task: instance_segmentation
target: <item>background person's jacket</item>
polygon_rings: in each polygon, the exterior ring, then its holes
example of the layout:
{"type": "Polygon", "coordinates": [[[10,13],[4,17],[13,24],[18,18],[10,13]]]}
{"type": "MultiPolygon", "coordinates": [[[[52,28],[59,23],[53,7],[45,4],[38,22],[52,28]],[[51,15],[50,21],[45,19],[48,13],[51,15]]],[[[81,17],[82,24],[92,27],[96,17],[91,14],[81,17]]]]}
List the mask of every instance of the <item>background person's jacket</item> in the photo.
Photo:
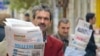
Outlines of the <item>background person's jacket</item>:
{"type": "MultiPolygon", "coordinates": [[[[94,39],[94,31],[93,31],[90,39],[88,44],[86,48],[86,52],[85,56],[96,56],[96,47],[97,49],[94,39]]],[[[90,29],[94,30],[93,29],[92,24],[91,26],[90,24],[90,29]]]]}
{"type": "Polygon", "coordinates": [[[3,40],[5,36],[5,31],[3,26],[0,26],[0,42],[3,41],[3,40]]]}

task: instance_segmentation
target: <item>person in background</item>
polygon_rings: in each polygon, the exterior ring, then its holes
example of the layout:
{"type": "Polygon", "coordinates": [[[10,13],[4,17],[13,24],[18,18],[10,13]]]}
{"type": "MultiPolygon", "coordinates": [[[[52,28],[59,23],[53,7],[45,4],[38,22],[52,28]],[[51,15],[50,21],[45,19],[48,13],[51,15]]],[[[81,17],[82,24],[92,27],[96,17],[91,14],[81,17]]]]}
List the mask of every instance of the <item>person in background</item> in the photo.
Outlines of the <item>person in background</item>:
{"type": "Polygon", "coordinates": [[[86,52],[85,56],[96,56],[96,48],[97,48],[95,44],[94,37],[94,32],[93,25],[95,24],[96,20],[95,14],[93,13],[87,13],[86,16],[86,21],[90,23],[90,27],[89,28],[93,30],[93,31],[88,44],[86,48],[86,52]]]}
{"type": "Polygon", "coordinates": [[[60,20],[59,19],[58,26],[58,32],[57,33],[52,36],[54,36],[59,39],[64,43],[63,51],[65,52],[66,47],[68,46],[69,40],[69,35],[70,27],[70,23],[68,19],[64,18],[60,20]]]}
{"type": "Polygon", "coordinates": [[[1,43],[5,36],[4,24],[5,25],[3,21],[5,21],[5,19],[10,17],[10,15],[6,13],[0,13],[0,41],[1,43]]]}
{"type": "Polygon", "coordinates": [[[52,13],[50,9],[47,5],[38,5],[40,6],[35,6],[33,9],[32,14],[33,12],[33,20],[32,21],[34,25],[39,26],[42,31],[43,35],[43,37],[45,44],[44,56],[63,56],[64,55],[63,50],[63,44],[60,40],[56,38],[51,35],[47,35],[47,30],[50,26],[52,22],[53,17],[52,13]]]}
{"type": "Polygon", "coordinates": [[[30,22],[30,17],[29,13],[26,13],[24,16],[24,20],[28,22],[30,22]]]}
{"type": "Polygon", "coordinates": [[[6,46],[5,35],[5,29],[4,28],[5,24],[2,22],[5,21],[6,18],[10,18],[11,17],[10,14],[4,13],[0,13],[0,56],[6,56],[7,52],[6,46]]]}

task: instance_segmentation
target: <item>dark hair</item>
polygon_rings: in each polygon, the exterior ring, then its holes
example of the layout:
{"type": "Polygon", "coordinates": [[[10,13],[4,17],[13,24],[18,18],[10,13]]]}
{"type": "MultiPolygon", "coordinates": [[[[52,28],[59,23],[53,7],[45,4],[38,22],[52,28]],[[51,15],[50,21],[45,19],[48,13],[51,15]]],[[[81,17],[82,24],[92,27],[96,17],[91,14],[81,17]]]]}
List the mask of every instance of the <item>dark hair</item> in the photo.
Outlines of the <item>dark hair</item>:
{"type": "Polygon", "coordinates": [[[43,4],[33,7],[32,14],[33,14],[33,18],[35,18],[37,10],[38,11],[42,11],[42,10],[46,11],[50,13],[50,20],[52,20],[53,16],[51,11],[49,7],[49,6],[46,5],[46,4],[43,4]]]}
{"type": "Polygon", "coordinates": [[[25,16],[30,16],[29,13],[26,13],[25,16]]]}
{"type": "Polygon", "coordinates": [[[93,13],[87,13],[86,16],[86,20],[88,23],[90,19],[94,19],[92,18],[96,15],[93,13]]]}
{"type": "Polygon", "coordinates": [[[65,18],[63,18],[59,20],[58,25],[59,27],[60,23],[65,23],[65,24],[69,23],[69,20],[65,18]]]}

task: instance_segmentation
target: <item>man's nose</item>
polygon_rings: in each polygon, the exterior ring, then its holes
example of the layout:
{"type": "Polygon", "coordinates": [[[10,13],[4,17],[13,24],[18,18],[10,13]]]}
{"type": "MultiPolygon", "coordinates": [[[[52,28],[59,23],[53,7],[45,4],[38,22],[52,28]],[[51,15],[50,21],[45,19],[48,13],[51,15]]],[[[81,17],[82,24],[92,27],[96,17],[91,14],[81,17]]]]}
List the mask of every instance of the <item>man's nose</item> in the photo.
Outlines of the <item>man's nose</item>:
{"type": "Polygon", "coordinates": [[[44,23],[46,21],[43,19],[41,19],[41,23],[44,23]]]}
{"type": "Polygon", "coordinates": [[[63,30],[66,32],[68,32],[68,29],[63,30]]]}

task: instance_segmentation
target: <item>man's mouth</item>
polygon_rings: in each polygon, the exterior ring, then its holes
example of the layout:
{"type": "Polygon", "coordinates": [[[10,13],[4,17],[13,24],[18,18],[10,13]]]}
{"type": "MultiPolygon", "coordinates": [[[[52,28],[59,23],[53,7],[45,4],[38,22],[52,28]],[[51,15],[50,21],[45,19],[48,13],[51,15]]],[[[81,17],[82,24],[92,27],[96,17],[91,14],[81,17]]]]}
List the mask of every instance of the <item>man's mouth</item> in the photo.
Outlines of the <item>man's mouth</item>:
{"type": "Polygon", "coordinates": [[[39,25],[40,29],[43,29],[41,30],[45,29],[45,25],[39,25]]]}

